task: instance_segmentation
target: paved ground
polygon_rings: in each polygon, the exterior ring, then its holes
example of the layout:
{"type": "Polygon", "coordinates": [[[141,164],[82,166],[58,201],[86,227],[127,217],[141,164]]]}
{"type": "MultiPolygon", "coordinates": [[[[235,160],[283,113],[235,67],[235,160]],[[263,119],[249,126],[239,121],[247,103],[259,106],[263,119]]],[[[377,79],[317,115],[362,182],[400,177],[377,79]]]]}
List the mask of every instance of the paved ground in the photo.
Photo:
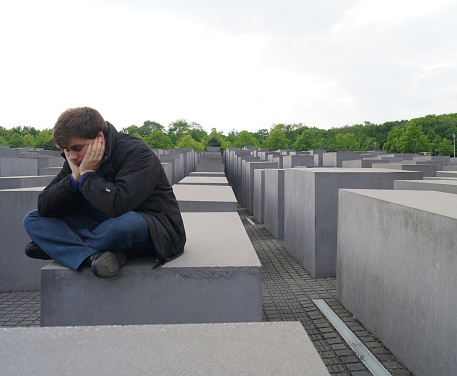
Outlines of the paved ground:
{"type": "MultiPolygon", "coordinates": [[[[392,375],[412,375],[409,371],[336,300],[336,283],[335,278],[313,279],[293,258],[284,248],[283,243],[274,238],[263,226],[255,221],[244,207],[238,206],[238,212],[262,264],[263,321],[300,321],[313,342],[329,371],[333,375],[346,375],[363,376],[371,374],[312,301],[312,299],[323,299],[337,313],[340,318],[358,337],[392,375]]],[[[40,314],[40,293],[35,291],[0,293],[0,327],[12,327],[39,326],[40,314]]]]}

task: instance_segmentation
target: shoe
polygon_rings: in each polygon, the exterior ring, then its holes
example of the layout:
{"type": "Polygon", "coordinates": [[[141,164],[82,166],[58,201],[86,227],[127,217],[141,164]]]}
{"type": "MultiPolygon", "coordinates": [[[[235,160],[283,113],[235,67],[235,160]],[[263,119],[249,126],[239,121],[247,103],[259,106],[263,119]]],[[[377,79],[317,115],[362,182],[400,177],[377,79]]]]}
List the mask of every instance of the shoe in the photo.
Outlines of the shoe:
{"type": "Polygon", "coordinates": [[[115,276],[119,273],[121,266],[119,261],[115,254],[111,252],[107,251],[108,252],[98,252],[94,254],[89,257],[89,261],[91,269],[94,275],[100,278],[110,278],[115,276]]]}
{"type": "Polygon", "coordinates": [[[48,255],[33,241],[32,241],[26,245],[25,249],[25,253],[28,257],[36,259],[48,260],[52,260],[52,258],[48,255]]]}
{"type": "Polygon", "coordinates": [[[114,253],[116,256],[119,262],[121,268],[127,264],[128,258],[126,252],[121,250],[117,250],[119,251],[114,251],[114,253]]]}

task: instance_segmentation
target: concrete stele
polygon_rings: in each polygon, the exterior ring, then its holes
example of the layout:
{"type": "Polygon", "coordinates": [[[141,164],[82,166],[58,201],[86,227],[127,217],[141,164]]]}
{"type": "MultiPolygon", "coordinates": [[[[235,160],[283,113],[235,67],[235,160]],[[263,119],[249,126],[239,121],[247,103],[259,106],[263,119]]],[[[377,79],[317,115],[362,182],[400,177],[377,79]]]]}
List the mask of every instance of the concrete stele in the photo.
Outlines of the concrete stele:
{"type": "Polygon", "coordinates": [[[285,170],[285,212],[284,239],[285,247],[304,268],[315,278],[333,277],[336,273],[336,253],[338,194],[338,188],[360,188],[393,189],[393,181],[397,179],[422,179],[422,172],[381,169],[332,168],[297,168],[285,170]]]}
{"type": "Polygon", "coordinates": [[[208,185],[204,186],[200,185],[173,184],[173,190],[179,205],[181,212],[236,212],[237,208],[237,201],[231,187],[229,186],[214,186],[208,185]]]}
{"type": "Polygon", "coordinates": [[[457,242],[457,196],[453,194],[429,191],[397,190],[344,190],[339,191],[337,298],[351,313],[387,347],[416,375],[433,375],[440,376],[457,374],[457,328],[455,316],[457,309],[457,261],[455,249],[457,242]]]}
{"type": "Polygon", "coordinates": [[[276,322],[274,323],[248,323],[185,325],[102,326],[98,327],[15,328],[0,329],[0,341],[3,345],[0,354],[0,365],[3,376],[31,375],[38,376],[85,375],[211,375],[224,376],[228,375],[311,376],[329,376],[326,368],[308,336],[299,322],[276,322]]]}
{"type": "Polygon", "coordinates": [[[159,268],[153,269],[154,261],[150,259],[131,259],[116,277],[108,279],[96,278],[88,268],[80,272],[75,272],[54,262],[42,269],[41,309],[41,326],[127,325],[235,322],[253,322],[262,320],[261,264],[237,213],[182,213],[183,219],[186,230],[187,241],[183,255],[159,268]]]}

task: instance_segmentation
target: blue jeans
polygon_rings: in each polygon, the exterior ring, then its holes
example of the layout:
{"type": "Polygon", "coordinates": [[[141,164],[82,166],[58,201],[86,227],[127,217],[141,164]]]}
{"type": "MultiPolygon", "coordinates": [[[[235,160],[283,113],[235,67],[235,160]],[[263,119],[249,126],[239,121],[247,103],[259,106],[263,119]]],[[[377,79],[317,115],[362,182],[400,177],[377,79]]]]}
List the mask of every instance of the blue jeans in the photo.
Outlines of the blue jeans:
{"type": "Polygon", "coordinates": [[[137,246],[151,251],[150,256],[154,254],[154,248],[147,223],[143,216],[135,212],[129,212],[121,216],[109,219],[102,222],[90,219],[84,221],[67,218],[56,218],[42,217],[36,209],[27,214],[23,221],[24,229],[32,240],[47,254],[52,258],[70,269],[77,270],[86,258],[99,251],[111,251],[132,249],[137,246]]]}

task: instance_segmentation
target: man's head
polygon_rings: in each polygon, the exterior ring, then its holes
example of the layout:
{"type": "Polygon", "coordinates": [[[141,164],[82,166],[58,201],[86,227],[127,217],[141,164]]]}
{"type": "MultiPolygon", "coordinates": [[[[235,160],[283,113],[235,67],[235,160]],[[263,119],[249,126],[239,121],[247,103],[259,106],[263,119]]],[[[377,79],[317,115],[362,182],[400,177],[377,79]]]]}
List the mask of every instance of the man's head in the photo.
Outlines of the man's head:
{"type": "Polygon", "coordinates": [[[54,127],[53,134],[53,141],[59,148],[68,149],[71,139],[80,139],[93,140],[102,133],[107,131],[108,127],[105,121],[101,115],[97,110],[87,107],[79,107],[77,108],[72,108],[65,111],[60,115],[54,127]]]}

